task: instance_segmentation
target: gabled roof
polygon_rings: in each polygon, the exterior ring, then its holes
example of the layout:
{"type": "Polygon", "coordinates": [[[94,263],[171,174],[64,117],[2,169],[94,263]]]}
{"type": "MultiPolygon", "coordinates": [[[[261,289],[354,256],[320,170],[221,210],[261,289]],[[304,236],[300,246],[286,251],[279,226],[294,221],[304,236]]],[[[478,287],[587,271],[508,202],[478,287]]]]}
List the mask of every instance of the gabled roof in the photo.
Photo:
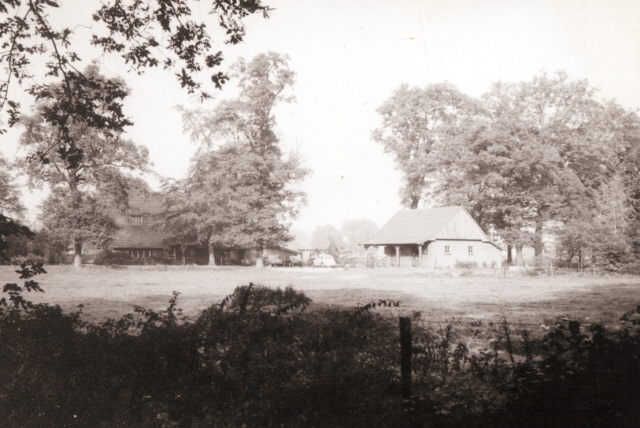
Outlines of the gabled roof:
{"type": "Polygon", "coordinates": [[[454,239],[477,240],[493,243],[463,207],[442,207],[425,209],[402,210],[395,214],[383,228],[372,238],[361,244],[366,246],[379,245],[387,245],[420,244],[438,239],[454,239]]]}
{"type": "Polygon", "coordinates": [[[115,219],[118,229],[112,239],[111,247],[115,249],[160,249],[164,247],[163,241],[168,236],[162,231],[161,231],[153,217],[159,214],[163,211],[162,199],[157,196],[151,196],[149,197],[132,197],[129,201],[129,206],[128,215],[120,213],[114,213],[115,219]],[[143,224],[135,224],[131,222],[130,216],[143,216],[143,224]]]}
{"type": "Polygon", "coordinates": [[[167,237],[166,234],[156,228],[151,224],[142,224],[140,225],[129,225],[118,228],[112,239],[111,247],[114,249],[161,249],[164,247],[163,240],[167,237]]]}
{"type": "Polygon", "coordinates": [[[299,253],[301,252],[290,248],[289,248],[281,246],[277,247],[282,251],[297,255],[301,254],[299,253]]]}

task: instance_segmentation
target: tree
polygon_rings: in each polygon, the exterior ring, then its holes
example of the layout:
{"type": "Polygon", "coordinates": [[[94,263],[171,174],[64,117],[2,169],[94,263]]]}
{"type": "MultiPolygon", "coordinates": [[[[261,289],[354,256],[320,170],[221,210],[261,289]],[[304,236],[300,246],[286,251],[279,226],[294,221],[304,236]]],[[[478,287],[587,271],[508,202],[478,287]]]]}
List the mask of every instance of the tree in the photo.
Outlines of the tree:
{"type": "MultiPolygon", "coordinates": [[[[122,87],[103,79],[97,79],[79,70],[82,61],[75,49],[73,29],[55,26],[55,15],[66,11],[56,0],[8,0],[0,3],[0,43],[2,47],[0,58],[6,76],[0,85],[0,113],[4,114],[2,122],[12,126],[20,119],[20,105],[12,95],[13,86],[31,82],[26,91],[37,100],[50,103],[50,108],[42,112],[43,122],[59,130],[55,143],[68,149],[59,156],[81,157],[70,134],[74,125],[80,123],[101,132],[118,134],[132,122],[122,113],[122,87]],[[63,83],[54,93],[46,80],[62,78],[63,83]],[[42,67],[33,67],[37,57],[46,58],[46,67],[40,75],[37,71],[42,67]]],[[[103,52],[119,54],[132,70],[140,74],[148,68],[161,66],[166,69],[175,70],[180,85],[190,93],[196,93],[205,99],[210,95],[196,76],[205,69],[211,71],[210,80],[218,89],[229,77],[217,70],[223,59],[222,53],[212,50],[212,36],[200,15],[192,13],[187,0],[153,0],[146,2],[134,0],[115,0],[101,4],[92,16],[95,25],[91,27],[91,44],[103,52]]],[[[221,36],[227,44],[236,44],[242,41],[245,33],[244,18],[260,12],[266,19],[271,9],[259,0],[236,1],[226,0],[210,0],[210,13],[218,18],[218,26],[225,33],[221,36]]]]}
{"type": "Polygon", "coordinates": [[[352,219],[350,220],[344,220],[342,224],[341,232],[344,237],[347,249],[350,251],[364,251],[364,248],[360,244],[373,237],[378,233],[379,229],[375,223],[368,219],[352,219]]]}
{"type": "Polygon", "coordinates": [[[42,210],[40,217],[44,226],[51,234],[55,242],[67,244],[72,243],[74,250],[74,267],[79,268],[83,264],[81,259],[83,244],[90,241],[99,248],[104,247],[110,238],[115,232],[117,227],[113,217],[108,215],[110,210],[108,204],[92,192],[70,191],[61,187],[55,187],[49,196],[43,201],[42,210]]]}
{"type": "Polygon", "coordinates": [[[539,144],[525,129],[508,129],[481,124],[463,135],[439,153],[439,185],[435,189],[444,205],[464,205],[484,229],[493,232],[502,238],[509,250],[516,247],[520,259],[523,245],[535,245],[535,231],[541,204],[551,204],[555,195],[552,191],[559,180],[561,161],[556,151],[539,144]]]}
{"type": "Polygon", "coordinates": [[[402,204],[415,210],[433,182],[432,176],[436,170],[432,157],[439,147],[446,145],[449,139],[465,129],[465,123],[474,116],[478,109],[478,103],[448,83],[429,85],[423,89],[418,87],[410,88],[405,84],[401,85],[393,94],[377,111],[382,117],[382,126],[373,132],[372,137],[374,141],[383,145],[385,152],[390,153],[394,156],[397,166],[404,174],[403,179],[404,183],[400,191],[402,204]]]}
{"type": "Polygon", "coordinates": [[[8,261],[11,255],[8,251],[11,243],[22,239],[29,240],[33,239],[34,233],[27,227],[19,223],[16,219],[22,218],[25,211],[25,208],[21,201],[20,191],[14,182],[14,178],[10,172],[10,164],[0,153],[0,256],[4,261],[8,261]]]}
{"type": "Polygon", "coordinates": [[[303,230],[290,230],[291,235],[293,236],[293,240],[288,243],[288,247],[295,250],[308,249],[310,248],[311,236],[307,231],[303,230]]]}
{"type": "Polygon", "coordinates": [[[14,182],[14,178],[10,172],[11,165],[0,153],[0,214],[7,216],[11,216],[15,218],[21,218],[26,210],[21,201],[21,195],[17,186],[14,182]]]}
{"type": "Polygon", "coordinates": [[[340,252],[344,250],[345,248],[344,236],[341,231],[330,224],[317,226],[312,233],[311,244],[312,248],[320,250],[326,250],[333,256],[337,258],[340,252]]]}
{"type": "MultiPolygon", "coordinates": [[[[163,182],[163,195],[164,199],[163,203],[164,209],[162,222],[160,226],[169,236],[164,242],[168,247],[179,246],[181,250],[183,264],[185,264],[185,253],[187,249],[197,246],[200,240],[198,236],[198,229],[201,225],[201,220],[195,208],[191,202],[198,202],[197,195],[191,195],[186,189],[183,181],[172,180],[170,179],[163,182]]],[[[215,259],[211,260],[215,255],[210,254],[209,264],[215,264],[215,259]]]]}
{"type": "MultiPolygon", "coordinates": [[[[45,101],[35,104],[33,115],[23,118],[21,122],[25,129],[20,141],[21,146],[27,151],[27,155],[20,163],[28,177],[28,184],[32,187],[40,187],[45,184],[50,188],[51,194],[43,203],[42,221],[53,236],[73,244],[75,251],[74,266],[81,267],[82,243],[89,241],[101,247],[114,230],[115,225],[107,213],[115,208],[124,209],[132,192],[141,190],[141,182],[133,179],[131,172],[147,170],[148,150],[124,139],[117,135],[79,123],[69,127],[67,137],[70,145],[65,148],[58,144],[61,129],[48,122],[45,117],[56,102],[45,101]],[[72,147],[73,154],[66,149],[72,147]]],[[[128,92],[124,82],[118,79],[107,79],[100,75],[96,67],[91,66],[83,73],[96,82],[104,82],[105,86],[118,87],[123,96],[128,92]]],[[[58,92],[58,86],[51,85],[52,92],[58,92]]]]}
{"type": "Polygon", "coordinates": [[[294,83],[294,74],[287,66],[288,57],[271,52],[259,55],[248,63],[241,59],[233,67],[240,91],[237,98],[220,102],[212,112],[201,110],[183,112],[185,127],[199,147],[187,179],[182,183],[183,201],[180,211],[186,216],[195,216],[198,239],[209,246],[210,263],[214,263],[215,248],[257,248],[259,252],[257,267],[262,265],[262,249],[292,240],[288,230],[304,199],[304,193],[294,188],[309,172],[300,166],[299,158],[296,154],[283,155],[274,131],[275,118],[272,114],[273,107],[279,102],[290,102],[294,99],[284,93],[294,83]]]}
{"type": "Polygon", "coordinates": [[[614,269],[627,260],[631,244],[629,237],[633,208],[628,197],[621,174],[616,174],[609,181],[602,184],[597,190],[595,198],[587,203],[558,229],[558,235],[561,245],[561,250],[565,253],[566,263],[570,265],[574,257],[578,256],[581,267],[586,256],[591,255],[591,264],[614,269]]]}

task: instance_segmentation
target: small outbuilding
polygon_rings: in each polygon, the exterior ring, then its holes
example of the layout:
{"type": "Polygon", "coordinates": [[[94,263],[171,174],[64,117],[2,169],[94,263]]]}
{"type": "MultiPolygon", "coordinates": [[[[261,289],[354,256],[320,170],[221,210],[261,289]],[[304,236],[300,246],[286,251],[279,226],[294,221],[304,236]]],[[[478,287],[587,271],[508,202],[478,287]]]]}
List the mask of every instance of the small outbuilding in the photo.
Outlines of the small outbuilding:
{"type": "Polygon", "coordinates": [[[500,267],[502,263],[501,248],[489,238],[479,225],[463,207],[442,207],[425,209],[402,210],[395,214],[387,224],[371,239],[361,244],[365,247],[385,247],[385,265],[399,267],[448,268],[470,266],[491,268],[500,267]]]}

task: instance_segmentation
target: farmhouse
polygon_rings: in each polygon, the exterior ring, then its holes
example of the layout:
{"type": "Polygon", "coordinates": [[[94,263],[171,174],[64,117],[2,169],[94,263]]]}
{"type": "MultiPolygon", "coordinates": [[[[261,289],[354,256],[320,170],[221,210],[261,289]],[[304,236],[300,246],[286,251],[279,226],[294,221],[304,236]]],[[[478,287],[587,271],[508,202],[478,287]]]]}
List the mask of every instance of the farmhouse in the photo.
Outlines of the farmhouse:
{"type": "MultiPolygon", "coordinates": [[[[169,245],[165,240],[170,236],[160,228],[161,218],[164,209],[161,197],[151,195],[147,197],[130,197],[128,210],[123,213],[114,211],[113,216],[118,228],[110,243],[110,250],[127,252],[133,258],[151,257],[162,259],[168,263],[179,264],[183,263],[204,265],[209,262],[208,248],[204,245],[194,245],[187,248],[182,248],[178,245],[169,245]]],[[[218,249],[215,256],[216,264],[222,265],[241,264],[254,264],[258,255],[258,250],[252,249],[218,249]]],[[[282,247],[264,249],[263,256],[278,255],[282,261],[287,261],[293,255],[299,254],[299,252],[282,247]]]]}
{"type": "Polygon", "coordinates": [[[501,249],[488,237],[477,223],[463,207],[443,207],[426,209],[402,210],[395,214],[377,235],[362,244],[365,248],[385,246],[385,265],[399,267],[448,268],[469,264],[479,267],[499,267],[502,262],[501,249]]]}
{"type": "Polygon", "coordinates": [[[165,257],[165,246],[162,241],[168,236],[157,226],[163,209],[162,200],[157,197],[131,197],[129,201],[129,209],[124,213],[114,213],[114,219],[118,228],[112,239],[110,248],[115,251],[122,251],[127,252],[132,258],[149,257],[157,257],[161,258],[165,257]]]}

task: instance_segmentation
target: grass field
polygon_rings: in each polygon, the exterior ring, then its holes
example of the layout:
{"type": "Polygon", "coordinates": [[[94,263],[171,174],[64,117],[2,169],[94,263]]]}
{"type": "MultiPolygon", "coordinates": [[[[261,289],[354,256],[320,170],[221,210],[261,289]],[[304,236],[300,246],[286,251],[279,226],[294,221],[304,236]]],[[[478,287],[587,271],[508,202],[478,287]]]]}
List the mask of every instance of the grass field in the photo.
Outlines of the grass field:
{"type": "MultiPolygon", "coordinates": [[[[586,322],[601,321],[616,321],[620,315],[640,304],[640,277],[628,276],[589,276],[571,275],[528,277],[509,273],[506,278],[501,276],[456,276],[449,272],[427,272],[416,269],[352,269],[348,270],[300,268],[270,268],[262,269],[235,267],[151,267],[136,266],[113,268],[90,265],[76,272],[69,266],[47,266],[48,273],[37,278],[46,293],[26,296],[32,301],[58,304],[66,310],[72,310],[82,303],[86,321],[101,321],[131,312],[133,304],[156,310],[165,308],[173,291],[180,291],[179,306],[188,316],[195,316],[201,310],[219,301],[237,286],[251,282],[272,287],[291,286],[306,293],[318,305],[340,305],[351,307],[380,299],[400,300],[402,306],[391,310],[395,316],[421,310],[426,319],[441,320],[456,318],[469,319],[497,320],[504,314],[510,322],[542,324],[563,316],[580,319],[586,322]]],[[[19,281],[13,267],[1,266],[0,271],[0,284],[19,281]]]]}

